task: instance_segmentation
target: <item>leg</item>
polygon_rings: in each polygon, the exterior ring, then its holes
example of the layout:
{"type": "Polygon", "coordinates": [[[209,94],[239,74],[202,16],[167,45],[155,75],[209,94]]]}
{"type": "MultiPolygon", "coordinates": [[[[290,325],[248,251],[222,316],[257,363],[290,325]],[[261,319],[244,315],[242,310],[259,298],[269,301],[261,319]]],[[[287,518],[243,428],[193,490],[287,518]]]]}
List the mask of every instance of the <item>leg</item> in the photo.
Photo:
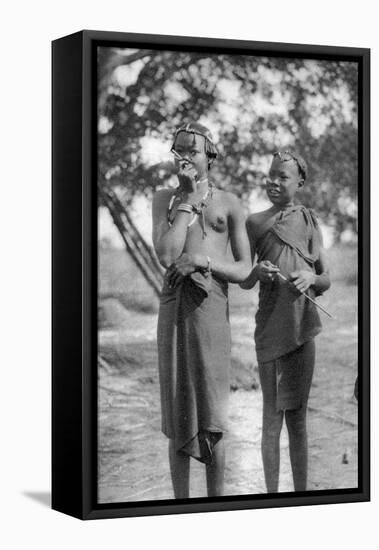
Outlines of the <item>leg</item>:
{"type": "Polygon", "coordinates": [[[263,396],[263,414],[262,437],[261,447],[266,485],[268,493],[278,492],[280,460],[280,437],[283,421],[283,411],[276,412],[276,366],[274,361],[259,365],[259,373],[263,396]]]}
{"type": "Polygon", "coordinates": [[[306,425],[306,407],[295,410],[286,410],[285,415],[289,438],[289,450],[294,483],[294,491],[306,491],[308,458],[308,449],[306,425]]]}
{"type": "Polygon", "coordinates": [[[315,358],[315,353],[314,340],[303,345],[303,357],[304,361],[303,372],[303,399],[301,408],[294,410],[287,410],[285,413],[286,423],[288,431],[290,456],[295,491],[305,491],[307,483],[308,455],[308,447],[306,421],[307,405],[313,375],[315,358]]]}
{"type": "Polygon", "coordinates": [[[174,447],[174,442],[170,438],[169,443],[169,459],[171,476],[175,498],[189,498],[189,485],[190,463],[190,457],[184,453],[177,452],[174,447]]]}
{"type": "Polygon", "coordinates": [[[224,440],[222,436],[213,448],[213,459],[211,464],[206,465],[206,469],[207,491],[208,497],[217,496],[223,496],[224,492],[224,480],[225,458],[225,453],[224,440]]]}

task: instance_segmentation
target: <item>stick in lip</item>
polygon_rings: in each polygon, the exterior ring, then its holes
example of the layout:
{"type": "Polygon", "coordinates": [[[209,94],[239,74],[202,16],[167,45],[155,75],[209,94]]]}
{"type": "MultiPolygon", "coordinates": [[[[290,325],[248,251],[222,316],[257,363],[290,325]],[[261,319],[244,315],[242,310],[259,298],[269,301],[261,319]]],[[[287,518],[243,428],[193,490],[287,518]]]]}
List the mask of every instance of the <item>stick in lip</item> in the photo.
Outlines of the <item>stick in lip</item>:
{"type": "MultiPolygon", "coordinates": [[[[318,303],[303,291],[298,291],[302,294],[309,300],[325,313],[329,318],[334,319],[334,317],[325,309],[318,303]]],[[[291,281],[285,277],[278,271],[277,274],[281,279],[290,283],[291,281]]]]}
{"type": "Polygon", "coordinates": [[[177,160],[182,161],[184,161],[190,163],[192,162],[188,159],[180,155],[176,150],[172,149],[172,153],[173,153],[177,160]]]}
{"type": "MultiPolygon", "coordinates": [[[[173,153],[177,160],[186,162],[187,163],[193,165],[193,162],[189,159],[180,155],[175,149],[172,149],[171,152],[173,153]]],[[[195,178],[196,182],[198,180],[198,176],[196,173],[195,178]]]]}

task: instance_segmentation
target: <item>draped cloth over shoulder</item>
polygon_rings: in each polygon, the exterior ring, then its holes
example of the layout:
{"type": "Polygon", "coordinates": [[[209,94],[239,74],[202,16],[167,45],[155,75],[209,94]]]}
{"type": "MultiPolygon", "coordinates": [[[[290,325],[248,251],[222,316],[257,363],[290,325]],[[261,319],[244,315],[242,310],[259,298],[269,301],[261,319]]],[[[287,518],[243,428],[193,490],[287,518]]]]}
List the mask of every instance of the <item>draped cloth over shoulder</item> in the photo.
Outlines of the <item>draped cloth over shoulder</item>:
{"type": "MultiPolygon", "coordinates": [[[[296,387],[293,376],[292,361],[288,355],[313,338],[321,331],[321,323],[316,306],[302,295],[293,285],[276,276],[273,281],[266,283],[260,283],[259,302],[259,308],[256,317],[255,339],[258,362],[263,363],[273,361],[286,356],[286,360],[278,362],[281,366],[281,385],[284,391],[288,390],[287,386],[296,387]]],[[[319,258],[322,239],[316,217],[312,211],[302,206],[293,206],[282,211],[270,229],[256,243],[257,247],[258,261],[267,260],[278,266],[284,277],[289,278],[292,271],[303,270],[315,271],[314,264],[319,258]]],[[[312,299],[316,296],[312,288],[306,291],[312,299]]]]}
{"type": "Polygon", "coordinates": [[[169,289],[166,279],[161,296],[158,323],[158,348],[162,419],[162,432],[174,442],[176,450],[184,452],[205,463],[211,463],[213,446],[220,438],[227,425],[227,407],[229,391],[230,331],[228,313],[228,287],[226,283],[215,278],[208,274],[195,273],[185,278],[177,289],[169,289]]]}
{"type": "Polygon", "coordinates": [[[307,208],[302,205],[290,207],[282,211],[273,226],[269,230],[281,240],[286,245],[290,247],[308,263],[312,268],[320,253],[320,248],[322,244],[322,239],[316,215],[313,210],[307,208]]]}

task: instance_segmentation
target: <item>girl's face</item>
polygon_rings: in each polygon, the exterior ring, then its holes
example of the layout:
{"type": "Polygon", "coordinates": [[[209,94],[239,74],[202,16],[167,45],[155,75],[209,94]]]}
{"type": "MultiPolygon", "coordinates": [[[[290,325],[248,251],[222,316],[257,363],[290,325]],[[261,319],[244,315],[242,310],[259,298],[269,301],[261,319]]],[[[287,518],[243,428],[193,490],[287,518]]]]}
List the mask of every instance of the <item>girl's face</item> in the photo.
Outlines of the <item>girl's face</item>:
{"type": "Polygon", "coordinates": [[[304,182],[299,173],[298,166],[295,160],[291,159],[283,161],[279,157],[275,156],[272,162],[266,184],[266,190],[268,198],[274,205],[281,206],[291,205],[297,191],[303,186],[304,182]]]}
{"type": "Polygon", "coordinates": [[[197,178],[201,179],[208,176],[208,158],[205,152],[205,137],[195,134],[188,133],[183,131],[177,135],[173,149],[184,159],[182,160],[175,158],[175,163],[178,169],[188,164],[192,164],[197,172],[197,178]]]}

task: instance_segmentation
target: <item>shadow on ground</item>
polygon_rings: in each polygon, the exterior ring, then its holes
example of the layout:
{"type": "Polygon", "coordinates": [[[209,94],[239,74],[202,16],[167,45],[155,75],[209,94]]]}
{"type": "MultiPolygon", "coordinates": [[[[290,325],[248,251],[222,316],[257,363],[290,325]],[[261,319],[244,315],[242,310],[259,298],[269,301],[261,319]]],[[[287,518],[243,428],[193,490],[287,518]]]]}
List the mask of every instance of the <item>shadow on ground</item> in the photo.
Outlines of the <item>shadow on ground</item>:
{"type": "Polygon", "coordinates": [[[51,494],[50,492],[28,491],[24,491],[23,495],[46,507],[51,507],[51,494]]]}

